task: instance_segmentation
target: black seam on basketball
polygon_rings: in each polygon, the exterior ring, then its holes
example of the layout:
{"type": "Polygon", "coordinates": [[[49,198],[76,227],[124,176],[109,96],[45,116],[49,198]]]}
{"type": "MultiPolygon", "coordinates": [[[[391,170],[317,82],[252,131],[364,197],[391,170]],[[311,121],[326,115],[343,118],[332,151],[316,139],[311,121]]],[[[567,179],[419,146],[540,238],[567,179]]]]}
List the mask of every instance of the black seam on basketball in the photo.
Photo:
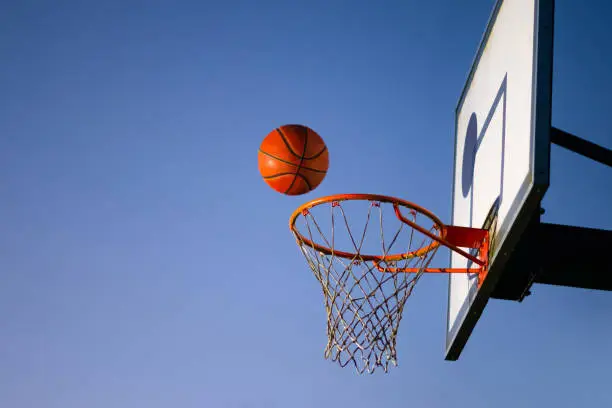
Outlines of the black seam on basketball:
{"type": "Polygon", "coordinates": [[[305,166],[301,166],[303,167],[300,167],[300,171],[303,170],[305,170],[310,171],[315,173],[326,174],[327,170],[322,170],[311,168],[305,166]]]}
{"type": "Polygon", "coordinates": [[[270,176],[264,176],[263,179],[268,180],[284,176],[294,176],[294,182],[297,177],[298,177],[302,179],[306,184],[309,190],[313,189],[307,178],[302,175],[298,173],[278,173],[270,176]]]}
{"type": "Polygon", "coordinates": [[[297,173],[295,173],[293,179],[290,184],[288,188],[284,191],[285,194],[289,194],[288,193],[291,189],[295,183],[295,181],[297,178],[297,173]]]}
{"type": "Polygon", "coordinates": [[[271,154],[260,149],[259,152],[269,157],[279,161],[286,164],[296,167],[300,166],[299,165],[288,161],[271,154]]]}
{"type": "Polygon", "coordinates": [[[300,174],[301,173],[296,173],[296,178],[299,177],[305,182],[307,186],[309,191],[312,190],[311,184],[308,182],[307,178],[300,174]]]}
{"type": "Polygon", "coordinates": [[[285,136],[280,128],[277,128],[276,130],[279,135],[290,153],[294,155],[296,157],[301,159],[303,156],[298,155],[292,148],[287,140],[285,136]]]}
{"type": "Polygon", "coordinates": [[[276,156],[259,149],[259,152],[267,156],[285,164],[291,165],[291,166],[302,169],[307,170],[318,173],[326,173],[326,170],[321,170],[312,168],[305,166],[299,167],[299,165],[282,159],[276,156]]]}
{"type": "MultiPolygon", "coordinates": [[[[305,154],[307,149],[308,139],[308,128],[305,128],[305,139],[304,141],[302,154],[300,158],[300,162],[298,168],[301,170],[304,159],[305,154]]],[[[292,181],[288,188],[285,191],[286,194],[290,191],[294,184],[299,174],[299,173],[296,172],[295,176],[292,181]]]]}
{"type": "Polygon", "coordinates": [[[294,176],[297,174],[293,172],[284,172],[282,173],[278,173],[271,175],[267,176],[263,176],[263,178],[267,180],[272,179],[279,177],[286,176],[294,176]]]}
{"type": "Polygon", "coordinates": [[[305,157],[306,160],[312,160],[317,158],[324,153],[327,149],[327,148],[328,147],[324,146],[321,151],[312,156],[308,157],[305,157]]]}

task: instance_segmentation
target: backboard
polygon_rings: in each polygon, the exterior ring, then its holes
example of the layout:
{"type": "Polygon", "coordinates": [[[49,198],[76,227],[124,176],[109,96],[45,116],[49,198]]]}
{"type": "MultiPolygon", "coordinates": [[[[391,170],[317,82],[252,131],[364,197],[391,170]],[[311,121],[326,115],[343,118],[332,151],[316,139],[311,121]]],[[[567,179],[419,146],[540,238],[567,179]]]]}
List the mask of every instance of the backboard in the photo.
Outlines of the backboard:
{"type": "MultiPolygon", "coordinates": [[[[457,106],[455,120],[455,152],[452,199],[452,225],[490,229],[491,244],[488,275],[479,289],[475,275],[449,274],[449,293],[446,340],[446,360],[457,360],[471,334],[515,249],[532,217],[539,209],[540,203],[549,185],[553,40],[554,0],[498,0],[494,7],[457,106]]],[[[471,267],[470,262],[456,252],[451,252],[451,268],[471,267]]]]}

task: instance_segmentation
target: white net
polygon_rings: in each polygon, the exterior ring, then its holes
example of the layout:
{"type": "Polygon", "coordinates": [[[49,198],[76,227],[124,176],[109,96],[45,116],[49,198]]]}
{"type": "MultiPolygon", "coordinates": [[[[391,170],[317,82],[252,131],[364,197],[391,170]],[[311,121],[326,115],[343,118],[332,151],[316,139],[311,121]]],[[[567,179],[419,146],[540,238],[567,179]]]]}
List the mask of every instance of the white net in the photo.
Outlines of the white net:
{"type": "MultiPolygon", "coordinates": [[[[373,373],[378,366],[387,372],[390,364],[397,365],[396,340],[404,306],[423,270],[427,268],[438,247],[431,238],[400,221],[394,213],[393,203],[353,199],[346,201],[334,201],[320,204],[302,212],[296,219],[294,232],[299,246],[316,278],[320,282],[325,298],[328,341],[325,350],[325,357],[337,362],[342,366],[353,364],[359,373],[373,373]],[[359,214],[360,222],[349,223],[349,218],[355,218],[355,214],[359,214]]],[[[432,219],[411,208],[404,208],[406,218],[430,232],[435,234],[439,227],[432,219]]]]}

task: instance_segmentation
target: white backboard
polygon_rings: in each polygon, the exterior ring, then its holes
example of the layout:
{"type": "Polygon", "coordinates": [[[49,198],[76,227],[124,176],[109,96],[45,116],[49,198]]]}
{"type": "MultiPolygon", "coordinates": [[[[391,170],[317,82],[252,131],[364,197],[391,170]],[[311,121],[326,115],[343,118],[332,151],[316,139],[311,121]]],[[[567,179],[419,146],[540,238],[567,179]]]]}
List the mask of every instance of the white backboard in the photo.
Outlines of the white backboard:
{"type": "MultiPolygon", "coordinates": [[[[483,228],[488,215],[497,214],[491,235],[493,242],[489,272],[479,291],[475,275],[449,274],[449,294],[446,345],[446,360],[457,360],[504,269],[505,265],[534,211],[539,210],[539,204],[549,184],[549,172],[554,0],[497,0],[456,109],[455,126],[455,154],[452,199],[452,225],[483,228]]],[[[465,258],[452,252],[450,264],[454,268],[473,267],[465,258]]]]}

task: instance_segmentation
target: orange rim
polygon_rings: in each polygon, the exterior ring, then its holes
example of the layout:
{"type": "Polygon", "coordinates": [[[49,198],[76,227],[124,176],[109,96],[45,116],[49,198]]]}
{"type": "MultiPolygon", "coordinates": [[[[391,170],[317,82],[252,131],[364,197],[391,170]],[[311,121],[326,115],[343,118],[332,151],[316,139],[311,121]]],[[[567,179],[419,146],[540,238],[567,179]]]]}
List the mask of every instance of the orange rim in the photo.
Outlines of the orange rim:
{"type": "Polygon", "coordinates": [[[439,247],[444,234],[445,226],[439,218],[429,211],[422,207],[408,201],[388,196],[373,194],[337,194],[316,199],[306,203],[297,208],[290,217],[289,226],[291,230],[298,240],[318,251],[328,255],[333,255],[350,259],[357,256],[364,261],[399,261],[399,260],[422,256],[439,247]],[[397,215],[398,205],[415,211],[425,216],[431,220],[436,227],[437,234],[430,245],[408,252],[388,255],[384,256],[378,255],[366,255],[332,249],[315,243],[298,232],[295,225],[299,215],[306,215],[310,209],[323,204],[346,201],[352,201],[366,201],[390,203],[394,205],[397,215]]]}

